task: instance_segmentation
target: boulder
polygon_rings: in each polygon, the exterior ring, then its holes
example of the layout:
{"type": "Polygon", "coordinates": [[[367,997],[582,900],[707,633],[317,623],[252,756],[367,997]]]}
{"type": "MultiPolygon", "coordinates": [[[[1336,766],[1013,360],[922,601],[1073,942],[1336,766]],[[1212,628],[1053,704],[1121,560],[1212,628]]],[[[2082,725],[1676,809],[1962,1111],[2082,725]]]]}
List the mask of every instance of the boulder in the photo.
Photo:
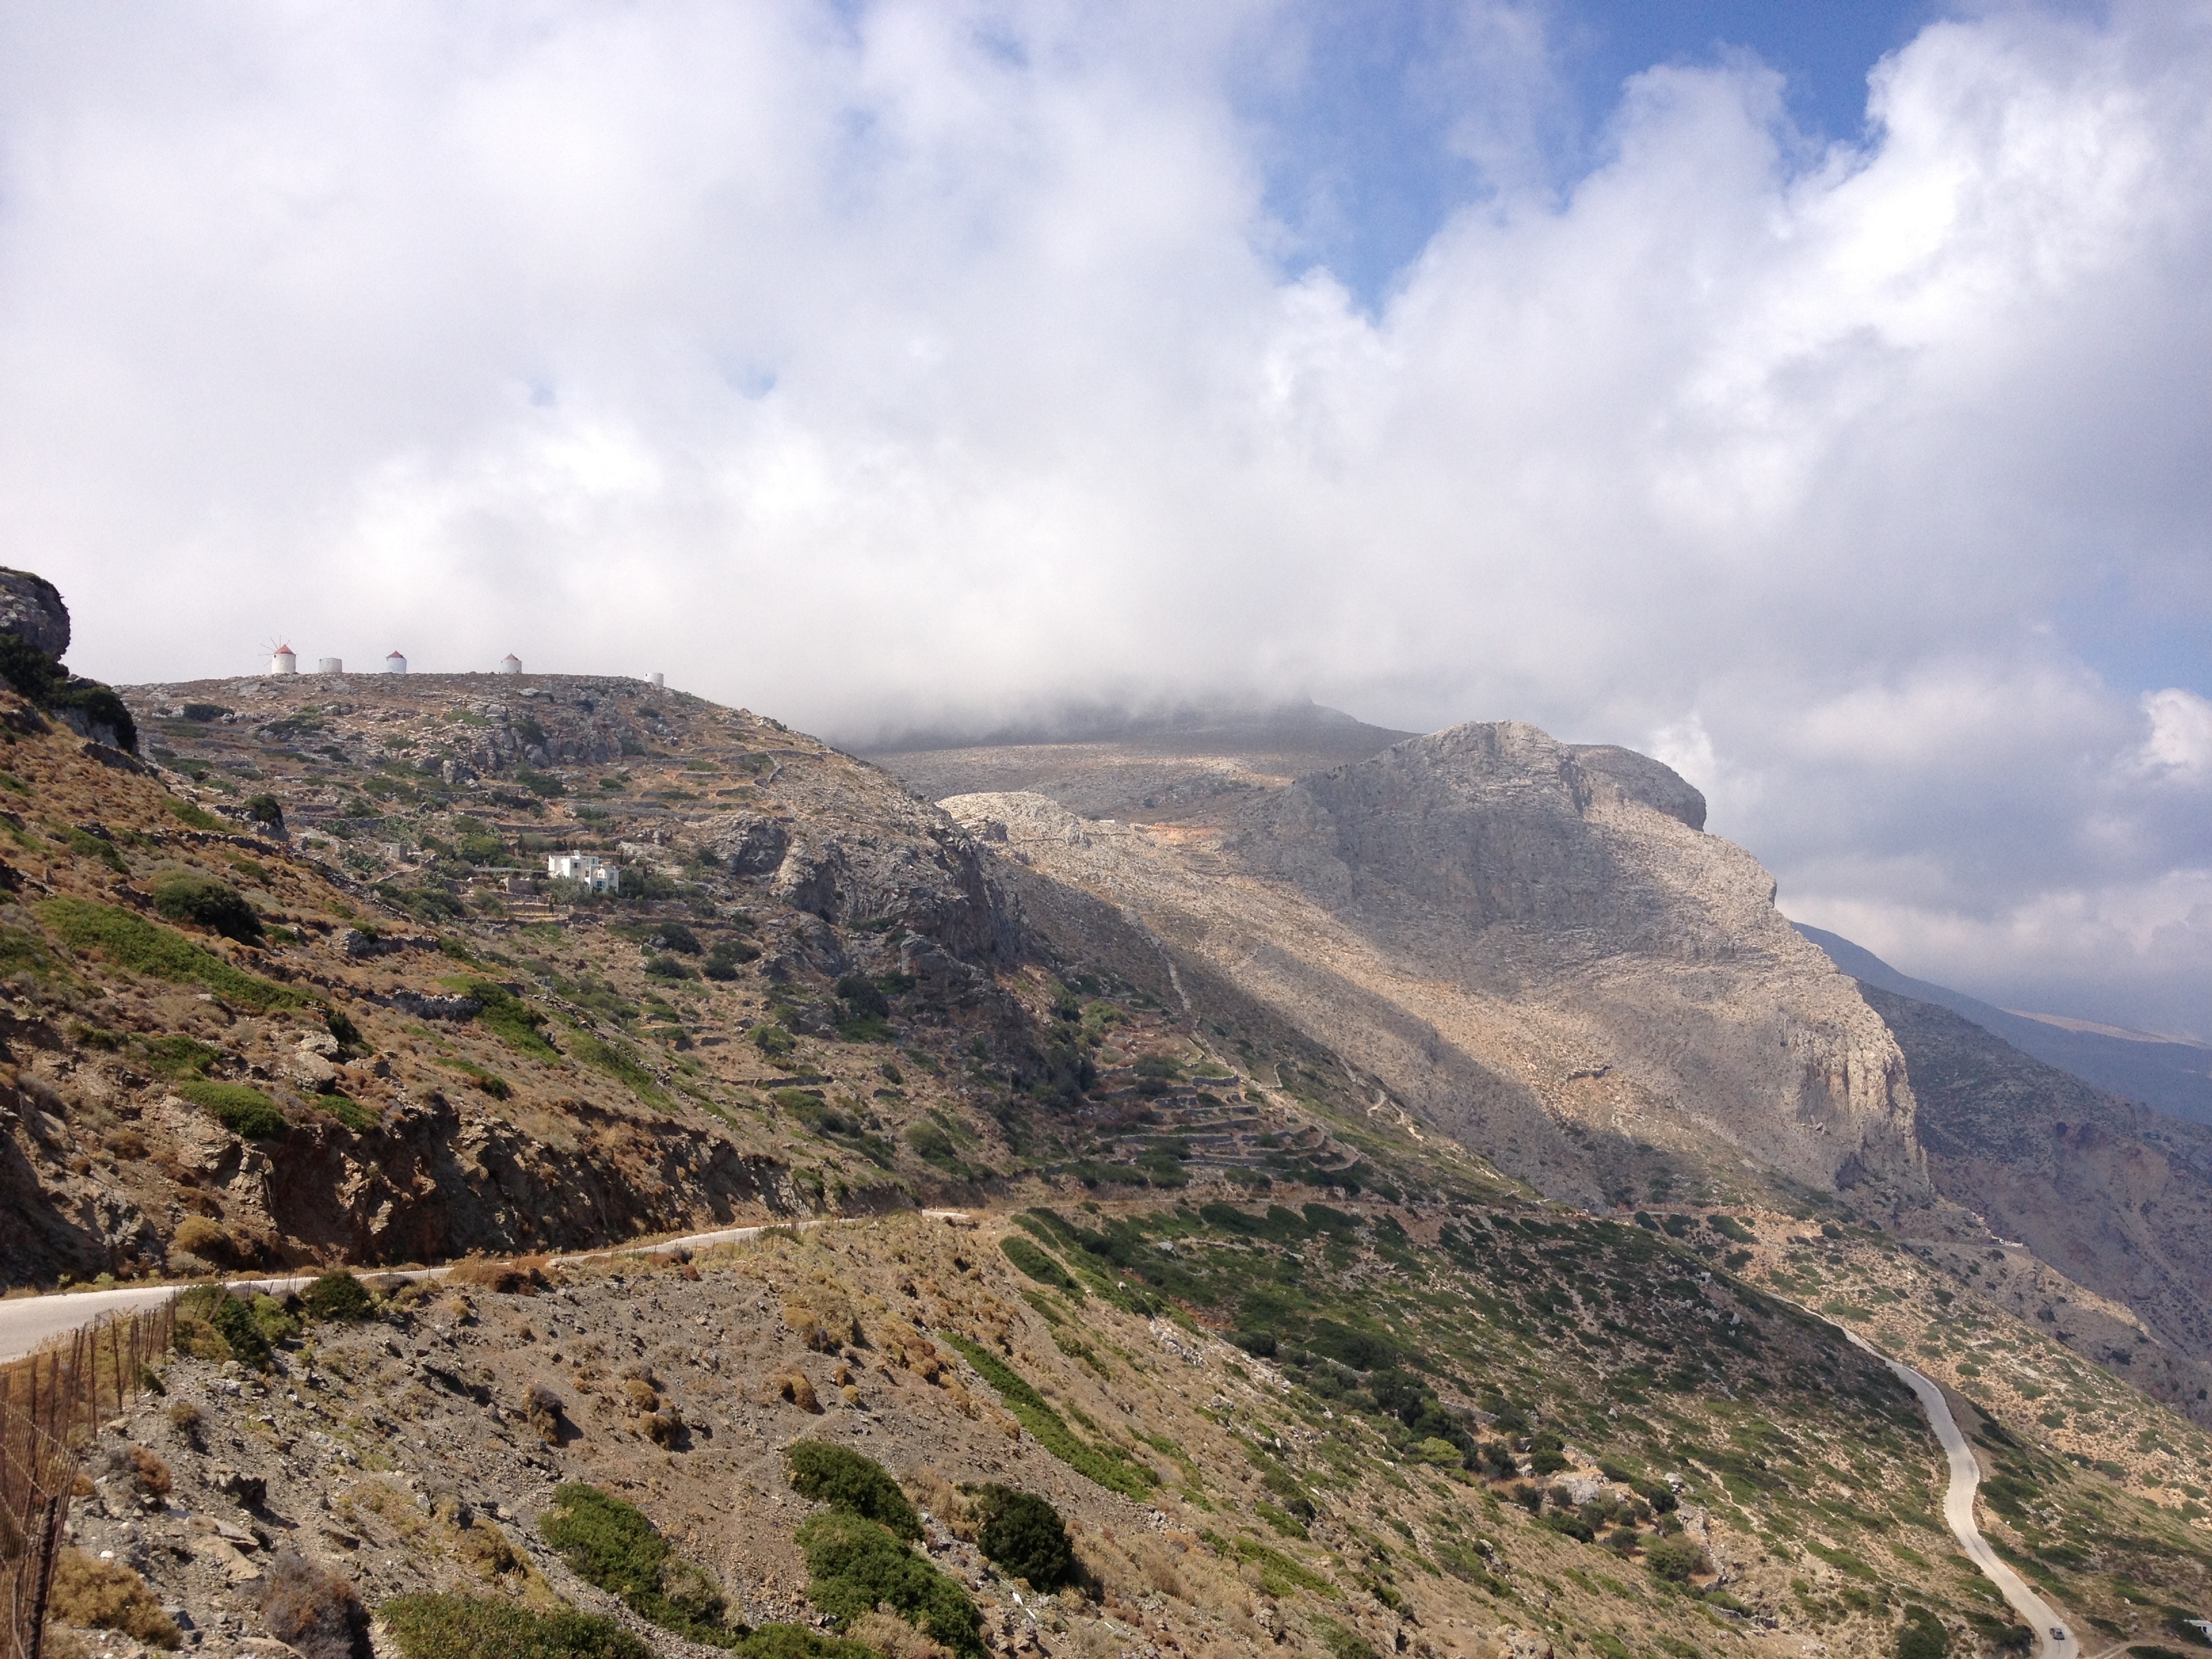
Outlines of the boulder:
{"type": "Polygon", "coordinates": [[[70,617],[62,597],[52,583],[31,573],[0,567],[0,632],[19,636],[56,660],[65,655],[71,639],[70,617]]]}

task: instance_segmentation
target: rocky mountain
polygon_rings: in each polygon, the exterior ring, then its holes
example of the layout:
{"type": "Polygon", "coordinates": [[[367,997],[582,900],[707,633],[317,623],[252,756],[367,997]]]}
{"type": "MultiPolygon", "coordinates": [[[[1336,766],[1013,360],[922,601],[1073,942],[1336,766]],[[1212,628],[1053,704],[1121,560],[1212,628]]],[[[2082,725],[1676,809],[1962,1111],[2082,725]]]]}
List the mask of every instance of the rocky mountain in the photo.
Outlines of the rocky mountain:
{"type": "Polygon", "coordinates": [[[1564,745],[1529,726],[1504,722],[1405,740],[1369,758],[1146,823],[1087,821],[1036,792],[957,794],[943,804],[972,831],[1005,842],[1039,877],[1079,887],[1138,921],[1171,949],[1376,1079],[1389,1098],[1551,1194],[1604,1207],[1692,1188],[1726,1192],[1767,1181],[1827,1190],[1863,1186],[1906,1198],[1922,1190],[1910,1087],[1895,1042],[1852,987],[1772,908],[1772,882],[1742,850],[1702,833],[1703,800],[1664,766],[1621,750],[1564,745]]]}
{"type": "Polygon", "coordinates": [[[1840,936],[1797,923],[1797,930],[1823,950],[1843,972],[1899,996],[1946,1008],[1983,1028],[2013,1048],[2104,1091],[2138,1102],[2156,1111],[2200,1124],[2212,1125],[2212,1047],[2139,1033],[2119,1033],[2007,1011],[1954,990],[1903,975],[1871,952],[1840,936]]]}

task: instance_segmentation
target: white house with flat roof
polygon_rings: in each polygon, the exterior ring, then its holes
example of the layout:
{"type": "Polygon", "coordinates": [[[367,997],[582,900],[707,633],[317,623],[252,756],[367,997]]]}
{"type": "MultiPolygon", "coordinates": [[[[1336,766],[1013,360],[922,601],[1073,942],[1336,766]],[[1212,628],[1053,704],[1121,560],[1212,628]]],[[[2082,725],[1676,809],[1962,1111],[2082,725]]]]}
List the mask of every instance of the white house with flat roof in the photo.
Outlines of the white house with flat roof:
{"type": "Polygon", "coordinates": [[[552,878],[574,880],[592,893],[611,893],[618,889],[619,870],[599,854],[585,853],[564,853],[547,854],[547,872],[552,878]]]}

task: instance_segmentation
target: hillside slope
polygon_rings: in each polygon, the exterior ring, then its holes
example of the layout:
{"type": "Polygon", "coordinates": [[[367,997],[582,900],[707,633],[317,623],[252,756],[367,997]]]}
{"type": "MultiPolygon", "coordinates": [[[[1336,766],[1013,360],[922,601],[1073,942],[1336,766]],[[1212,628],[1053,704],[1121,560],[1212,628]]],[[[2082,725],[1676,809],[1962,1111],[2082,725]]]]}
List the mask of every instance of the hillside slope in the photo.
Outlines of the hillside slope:
{"type": "MultiPolygon", "coordinates": [[[[2134,1309],[2163,1342],[2200,1362],[2212,1356],[2212,1131],[2153,1113],[2024,1054],[1958,1014],[1869,986],[1864,994],[1900,1042],[1917,1089],[1920,1135],[1937,1189],[1978,1211],[2003,1237],[2022,1241],[2039,1258],[2080,1284],[2134,1309]]],[[[2212,1384],[2212,1368],[2198,1364],[2184,1378],[2191,1395],[2212,1384]]],[[[2132,1342],[2100,1356],[2133,1366],[2132,1342]]]]}

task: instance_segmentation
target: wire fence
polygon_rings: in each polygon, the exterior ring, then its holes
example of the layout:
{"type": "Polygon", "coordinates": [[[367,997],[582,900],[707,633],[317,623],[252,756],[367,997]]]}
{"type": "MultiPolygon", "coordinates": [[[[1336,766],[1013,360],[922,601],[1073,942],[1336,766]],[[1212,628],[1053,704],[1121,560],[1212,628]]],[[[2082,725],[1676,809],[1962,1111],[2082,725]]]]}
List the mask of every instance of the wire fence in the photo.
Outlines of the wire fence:
{"type": "Polygon", "coordinates": [[[100,1318],[25,1358],[0,1367],[0,1659],[40,1659],[48,1592],[79,1472],[81,1455],[104,1417],[121,1413],[146,1386],[150,1367],[168,1352],[174,1331],[174,1299],[155,1308],[100,1318]]]}

